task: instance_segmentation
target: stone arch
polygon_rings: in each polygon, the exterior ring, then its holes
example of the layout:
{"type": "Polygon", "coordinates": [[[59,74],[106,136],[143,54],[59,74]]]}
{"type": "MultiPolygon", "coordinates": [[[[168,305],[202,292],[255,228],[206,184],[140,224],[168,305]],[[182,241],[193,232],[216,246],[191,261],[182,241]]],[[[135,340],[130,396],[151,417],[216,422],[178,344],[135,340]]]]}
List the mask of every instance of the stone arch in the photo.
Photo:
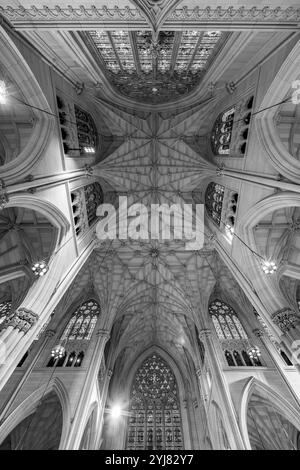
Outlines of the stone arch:
{"type": "MultiPolygon", "coordinates": [[[[254,233],[254,228],[264,216],[279,209],[291,207],[300,207],[300,194],[291,192],[285,191],[267,197],[258,202],[247,211],[238,221],[237,231],[242,240],[253,250],[257,252],[257,248],[254,233]]],[[[256,283],[256,289],[269,304],[269,314],[286,305],[286,301],[283,296],[279,293],[276,281],[272,278],[265,276],[259,264],[259,260],[250,255],[250,250],[244,246],[241,246],[240,249],[243,255],[244,261],[244,265],[249,267],[249,271],[256,283]],[[277,294],[273,295],[276,290],[277,294]]],[[[266,312],[265,307],[257,302],[257,299],[254,295],[252,299],[253,304],[258,311],[266,312]]]]}
{"type": "Polygon", "coordinates": [[[281,395],[272,388],[253,377],[250,377],[242,390],[238,412],[241,430],[242,435],[247,449],[252,449],[248,429],[247,416],[249,404],[252,396],[255,392],[264,400],[270,403],[273,408],[281,415],[293,425],[296,429],[300,430],[300,416],[298,411],[281,395]]]}
{"type": "Polygon", "coordinates": [[[41,386],[20,403],[6,419],[0,428],[0,441],[3,442],[8,435],[25,419],[35,412],[36,407],[42,397],[46,397],[51,392],[55,393],[58,397],[62,410],[62,428],[59,449],[64,449],[70,424],[70,420],[71,416],[70,411],[70,406],[68,394],[63,384],[58,378],[54,378],[48,385],[46,389],[44,384],[41,386]]]}
{"type": "Polygon", "coordinates": [[[38,161],[44,150],[47,144],[54,127],[54,120],[51,114],[51,109],[47,100],[41,89],[39,84],[29,66],[14,43],[4,29],[0,27],[0,42],[2,43],[1,50],[1,62],[8,71],[13,70],[13,78],[16,85],[22,92],[27,103],[35,108],[32,108],[36,121],[29,139],[25,147],[16,158],[1,167],[1,175],[7,184],[14,179],[17,173],[19,178],[27,174],[32,166],[38,161]],[[39,111],[40,109],[47,112],[39,111]]]}
{"type": "Polygon", "coordinates": [[[292,82],[298,78],[299,74],[299,64],[300,42],[298,41],[279,70],[261,103],[260,107],[257,111],[267,109],[256,116],[255,124],[259,138],[267,155],[278,172],[294,182],[298,183],[299,179],[300,162],[291,155],[281,140],[274,123],[274,118],[277,111],[276,107],[265,109],[271,106],[282,101],[286,96],[291,87],[292,82]]]}

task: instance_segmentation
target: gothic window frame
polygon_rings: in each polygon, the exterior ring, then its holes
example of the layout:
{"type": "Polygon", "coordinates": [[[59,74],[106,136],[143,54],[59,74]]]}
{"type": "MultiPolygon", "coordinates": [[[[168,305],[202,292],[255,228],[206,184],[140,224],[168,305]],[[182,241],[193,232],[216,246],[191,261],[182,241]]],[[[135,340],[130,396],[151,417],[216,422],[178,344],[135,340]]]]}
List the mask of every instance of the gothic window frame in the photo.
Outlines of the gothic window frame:
{"type": "Polygon", "coordinates": [[[221,231],[227,235],[227,239],[231,242],[233,237],[235,222],[237,211],[238,197],[238,193],[235,191],[215,182],[210,182],[207,186],[205,193],[205,208],[208,215],[221,231]]]}
{"type": "Polygon", "coordinates": [[[51,356],[47,364],[47,367],[81,367],[85,355],[85,351],[90,341],[95,330],[96,325],[101,314],[101,308],[99,302],[93,298],[89,298],[80,304],[73,312],[62,332],[60,337],[59,344],[64,346],[65,352],[61,358],[57,359],[51,356]]]}
{"type": "Polygon", "coordinates": [[[240,158],[245,156],[247,149],[252,112],[253,112],[254,98],[254,94],[251,94],[234,104],[218,115],[214,123],[211,133],[211,148],[215,157],[236,157],[240,158]]]}
{"type": "Polygon", "coordinates": [[[152,353],[141,364],[135,374],[131,387],[129,414],[127,428],[126,445],[126,449],[131,450],[184,450],[184,445],[182,427],[182,418],[178,386],[175,375],[171,368],[163,358],[158,353],[152,353]]]}
{"type": "Polygon", "coordinates": [[[205,193],[205,207],[208,214],[213,221],[218,226],[220,226],[223,207],[224,196],[225,192],[225,186],[219,184],[214,182],[210,182],[207,187],[205,193]]]}
{"type": "Polygon", "coordinates": [[[93,182],[88,185],[75,189],[71,191],[71,201],[74,225],[77,236],[83,235],[93,224],[97,219],[97,214],[96,214],[98,206],[103,203],[103,191],[101,186],[99,182],[93,182]]]}
{"type": "Polygon", "coordinates": [[[211,134],[211,144],[213,152],[215,156],[229,156],[230,152],[230,145],[232,137],[233,128],[235,112],[237,107],[233,106],[219,114],[214,124],[211,134]]]}
{"type": "Polygon", "coordinates": [[[233,308],[225,302],[219,299],[215,299],[209,304],[208,311],[217,337],[222,347],[227,364],[231,367],[235,366],[240,367],[245,366],[249,367],[254,366],[262,366],[260,359],[251,359],[247,351],[250,346],[249,338],[245,329],[237,314],[233,308]]]}
{"type": "Polygon", "coordinates": [[[83,154],[85,153],[85,148],[88,147],[94,148],[95,152],[98,146],[98,134],[96,125],[92,116],[89,112],[86,111],[76,104],[74,104],[74,108],[76,124],[78,143],[80,149],[80,153],[83,154]]]}
{"type": "Polygon", "coordinates": [[[101,309],[99,304],[96,300],[92,299],[88,299],[83,302],[75,309],[64,330],[61,336],[60,340],[61,342],[66,341],[69,343],[71,341],[89,341],[91,338],[96,324],[101,313],[101,309]],[[88,318],[88,322],[84,321],[88,318]],[[81,328],[84,327],[84,330],[81,328]]]}

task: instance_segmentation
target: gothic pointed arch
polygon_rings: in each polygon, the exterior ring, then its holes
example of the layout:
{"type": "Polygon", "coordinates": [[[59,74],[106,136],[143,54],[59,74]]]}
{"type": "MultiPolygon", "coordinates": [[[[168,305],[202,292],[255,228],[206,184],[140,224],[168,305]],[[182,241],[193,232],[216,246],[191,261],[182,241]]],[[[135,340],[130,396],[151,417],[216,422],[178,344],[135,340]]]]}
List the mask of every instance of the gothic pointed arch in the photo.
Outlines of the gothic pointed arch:
{"type": "MultiPolygon", "coordinates": [[[[54,120],[51,115],[51,109],[47,100],[35,76],[24,58],[13,41],[2,27],[0,28],[1,58],[1,65],[6,70],[14,70],[13,76],[10,78],[15,85],[16,89],[22,90],[22,96],[20,99],[19,106],[24,102],[25,109],[28,103],[31,107],[32,121],[31,135],[26,137],[26,145],[22,145],[11,155],[6,158],[1,167],[1,175],[8,184],[15,177],[16,169],[19,177],[27,176],[30,169],[39,159],[45,149],[54,126],[54,120]],[[47,112],[39,111],[43,110],[47,112]]],[[[22,130],[22,135],[19,135],[20,139],[24,141],[24,132],[22,130]]],[[[7,138],[5,144],[8,144],[7,138]]]]}
{"type": "MultiPolygon", "coordinates": [[[[0,441],[2,444],[12,431],[17,428],[19,424],[28,420],[24,430],[26,434],[28,425],[31,426],[32,418],[41,403],[43,405],[43,400],[50,395],[52,405],[55,401],[54,408],[57,410],[60,406],[61,410],[58,413],[60,421],[60,439],[57,447],[57,441],[54,436],[53,441],[56,448],[63,449],[65,445],[70,423],[70,405],[68,393],[64,385],[56,376],[48,385],[46,389],[44,384],[42,385],[21,402],[8,416],[0,427],[0,441]]],[[[25,443],[22,437],[22,446],[25,443]]],[[[47,411],[45,409],[45,415],[47,415],[47,411]]],[[[35,423],[39,423],[37,419],[35,423]]]]}
{"type": "Polygon", "coordinates": [[[266,450],[297,450],[298,444],[297,436],[300,430],[300,417],[299,413],[289,401],[275,390],[271,388],[254,377],[250,377],[244,384],[240,397],[239,406],[239,413],[241,425],[241,429],[247,449],[266,450]]]}
{"type": "Polygon", "coordinates": [[[266,154],[278,172],[294,182],[298,183],[299,179],[300,162],[293,154],[292,148],[287,148],[280,135],[280,129],[276,128],[278,125],[278,106],[274,107],[274,103],[279,103],[284,100],[288,101],[295,90],[290,86],[297,80],[299,80],[299,67],[298,60],[300,48],[299,42],[297,42],[286,59],[283,63],[263,99],[260,106],[259,113],[255,120],[255,124],[258,136],[261,142],[266,154]],[[264,112],[260,112],[261,110],[265,110],[264,112]]]}
{"type": "Polygon", "coordinates": [[[180,404],[178,393],[178,386],[173,372],[163,358],[154,352],[146,358],[136,373],[131,389],[128,425],[127,433],[126,448],[132,450],[150,450],[154,449],[163,450],[179,450],[184,448],[182,428],[182,422],[180,404]]]}

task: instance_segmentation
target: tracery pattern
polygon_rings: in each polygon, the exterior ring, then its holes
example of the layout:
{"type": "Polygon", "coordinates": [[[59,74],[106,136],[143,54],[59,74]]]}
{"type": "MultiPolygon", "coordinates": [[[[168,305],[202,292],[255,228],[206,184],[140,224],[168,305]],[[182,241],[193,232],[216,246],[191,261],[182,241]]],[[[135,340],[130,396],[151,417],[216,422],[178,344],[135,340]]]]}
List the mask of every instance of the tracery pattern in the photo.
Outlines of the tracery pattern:
{"type": "Polygon", "coordinates": [[[61,341],[90,340],[98,318],[100,314],[100,306],[95,300],[89,300],[76,309],[62,335],[61,341]]]}
{"type": "Polygon", "coordinates": [[[262,365],[259,359],[251,359],[247,351],[250,345],[247,335],[241,323],[233,309],[225,303],[219,300],[214,300],[209,306],[209,311],[218,337],[221,343],[225,356],[227,362],[229,366],[257,366],[262,365]]]}
{"type": "Polygon", "coordinates": [[[211,138],[212,149],[215,155],[228,155],[230,152],[230,145],[234,120],[235,110],[234,106],[228,110],[220,114],[217,119],[215,123],[212,131],[211,138]]]}
{"type": "Polygon", "coordinates": [[[138,371],[135,377],[131,392],[130,409],[127,438],[127,449],[132,450],[150,450],[154,449],[163,450],[178,450],[183,449],[182,427],[181,416],[177,385],[174,374],[164,360],[156,354],[152,354],[149,358],[146,359],[138,371]]]}
{"type": "Polygon", "coordinates": [[[203,32],[194,30],[178,31],[160,31],[157,38],[154,38],[151,31],[102,31],[98,30],[82,33],[83,39],[92,50],[96,59],[107,75],[112,84],[125,96],[151,103],[161,103],[179,98],[194,89],[200,82],[212,61],[226,41],[228,34],[217,31],[207,31],[203,32]]]}
{"type": "Polygon", "coordinates": [[[85,153],[84,148],[88,147],[92,148],[96,150],[98,140],[97,137],[97,130],[93,119],[90,114],[75,105],[75,114],[77,130],[77,134],[80,151],[81,154],[85,153]]]}
{"type": "Polygon", "coordinates": [[[10,314],[11,310],[12,303],[10,301],[0,302],[0,324],[1,324],[5,321],[6,317],[10,314]]]}
{"type": "Polygon", "coordinates": [[[219,184],[211,182],[208,186],[206,190],[205,197],[205,207],[208,214],[218,226],[220,225],[222,212],[224,195],[225,187],[219,184]]]}

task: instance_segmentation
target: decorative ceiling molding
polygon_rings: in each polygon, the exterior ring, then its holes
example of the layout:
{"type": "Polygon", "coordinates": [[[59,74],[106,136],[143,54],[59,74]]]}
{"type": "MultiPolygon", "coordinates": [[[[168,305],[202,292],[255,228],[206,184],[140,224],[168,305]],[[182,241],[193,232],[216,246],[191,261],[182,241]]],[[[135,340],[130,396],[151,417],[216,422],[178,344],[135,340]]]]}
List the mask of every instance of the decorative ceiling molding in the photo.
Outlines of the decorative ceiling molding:
{"type": "Polygon", "coordinates": [[[160,7],[160,3],[149,0],[135,0],[140,8],[131,8],[127,5],[124,9],[117,6],[110,8],[106,6],[98,8],[94,6],[86,7],[82,5],[78,7],[56,5],[53,9],[46,6],[39,8],[32,6],[28,8],[21,6],[14,8],[12,6],[0,7],[0,13],[18,29],[23,30],[34,28],[75,29],[84,30],[94,28],[108,27],[113,28],[123,28],[126,24],[126,29],[135,30],[151,26],[156,30],[163,26],[169,28],[182,29],[184,25],[189,28],[196,28],[204,30],[208,27],[231,30],[240,29],[282,28],[299,29],[300,9],[292,6],[286,8],[256,7],[248,8],[244,6],[237,8],[232,7],[224,8],[220,6],[213,8],[209,6],[202,8],[198,7],[190,8],[183,6],[170,12],[181,0],[168,0],[164,7],[160,7]]]}
{"type": "Polygon", "coordinates": [[[156,34],[163,23],[167,16],[172,13],[175,8],[182,0],[133,0],[145,15],[153,29],[156,34]]]}

